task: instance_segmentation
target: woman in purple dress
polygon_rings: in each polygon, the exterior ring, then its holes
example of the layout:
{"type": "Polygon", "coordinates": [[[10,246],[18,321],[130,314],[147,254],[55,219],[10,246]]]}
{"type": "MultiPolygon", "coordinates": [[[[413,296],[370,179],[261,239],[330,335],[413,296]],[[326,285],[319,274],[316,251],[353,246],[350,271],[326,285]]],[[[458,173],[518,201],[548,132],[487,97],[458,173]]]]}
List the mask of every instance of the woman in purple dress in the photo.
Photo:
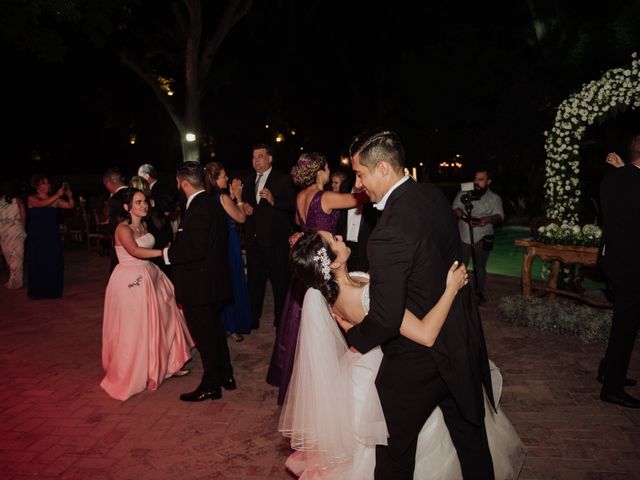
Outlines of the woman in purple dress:
{"type": "MultiPolygon", "coordinates": [[[[291,173],[294,183],[303,189],[296,196],[296,221],[301,227],[303,232],[310,230],[323,230],[335,234],[340,209],[348,209],[369,201],[367,194],[338,193],[331,191],[324,191],[324,186],[329,182],[330,172],[326,157],[319,153],[304,153],[299,158],[291,173]]],[[[290,285],[279,326],[266,381],[272,385],[280,387],[277,404],[283,404],[293,367],[303,299],[306,289],[295,277],[290,285]]]]}

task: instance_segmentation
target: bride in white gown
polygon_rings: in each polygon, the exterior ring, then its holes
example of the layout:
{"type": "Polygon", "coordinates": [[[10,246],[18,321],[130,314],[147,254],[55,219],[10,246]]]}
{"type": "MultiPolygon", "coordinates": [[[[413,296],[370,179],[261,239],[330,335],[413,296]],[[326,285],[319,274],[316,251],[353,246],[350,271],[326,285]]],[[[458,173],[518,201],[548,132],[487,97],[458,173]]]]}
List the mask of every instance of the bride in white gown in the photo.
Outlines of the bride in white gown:
{"type": "MultiPolygon", "coordinates": [[[[376,444],[386,445],[387,433],[386,425],[374,382],[383,356],[381,348],[377,347],[363,355],[349,349],[331,313],[330,303],[335,313],[352,324],[360,322],[368,312],[369,300],[368,274],[347,271],[345,265],[350,251],[340,237],[326,232],[309,232],[294,247],[291,255],[294,272],[310,287],[305,295],[293,373],[279,422],[279,431],[291,439],[291,446],[295,451],[286,461],[287,468],[304,480],[373,480],[376,444]]],[[[440,409],[436,408],[421,430],[418,441],[414,474],[414,480],[459,480],[462,475],[457,455],[440,409]]],[[[523,446],[513,427],[498,405],[503,380],[498,368],[490,361],[494,397],[498,411],[494,411],[485,396],[485,426],[497,480],[514,479],[518,477],[525,455],[523,446]]],[[[437,305],[420,321],[407,310],[399,333],[425,346],[432,346],[458,290],[467,283],[466,268],[453,265],[447,277],[446,289],[437,305]]]]}

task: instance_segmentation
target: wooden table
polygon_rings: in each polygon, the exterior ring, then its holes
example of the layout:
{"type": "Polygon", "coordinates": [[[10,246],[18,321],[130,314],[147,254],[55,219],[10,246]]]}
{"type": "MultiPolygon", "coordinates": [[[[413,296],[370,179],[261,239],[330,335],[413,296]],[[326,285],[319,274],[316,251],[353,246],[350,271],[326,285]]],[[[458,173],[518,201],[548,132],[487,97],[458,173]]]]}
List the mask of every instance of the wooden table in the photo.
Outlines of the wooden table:
{"type": "Polygon", "coordinates": [[[535,289],[549,293],[551,297],[558,295],[574,298],[596,307],[611,308],[613,304],[609,302],[589,297],[580,292],[558,289],[558,277],[561,263],[572,264],[579,264],[589,267],[597,267],[598,248],[579,246],[541,243],[529,238],[516,240],[514,244],[527,248],[523,258],[522,273],[522,295],[531,296],[534,288],[531,277],[533,260],[538,257],[544,262],[551,262],[551,273],[548,286],[536,285],[535,289]]]}

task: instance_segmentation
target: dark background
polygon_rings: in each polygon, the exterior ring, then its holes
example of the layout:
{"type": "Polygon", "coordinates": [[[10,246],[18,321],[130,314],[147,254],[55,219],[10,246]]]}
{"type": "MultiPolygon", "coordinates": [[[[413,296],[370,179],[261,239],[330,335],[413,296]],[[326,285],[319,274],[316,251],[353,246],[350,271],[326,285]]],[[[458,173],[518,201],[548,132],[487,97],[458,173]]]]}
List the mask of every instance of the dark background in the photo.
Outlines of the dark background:
{"type": "MultiPolygon", "coordinates": [[[[437,182],[454,193],[458,182],[469,180],[474,167],[487,164],[495,174],[494,188],[502,195],[510,214],[535,214],[543,208],[544,131],[552,127],[556,107],[566,96],[610,68],[628,65],[640,41],[639,1],[614,1],[593,5],[580,2],[529,1],[463,2],[430,5],[426,2],[388,2],[376,7],[370,2],[255,0],[248,14],[230,31],[214,61],[202,107],[203,132],[210,140],[207,149],[234,174],[250,169],[250,145],[264,141],[274,144],[276,165],[287,171],[302,149],[326,152],[334,169],[355,134],[366,128],[378,126],[397,130],[406,145],[408,164],[418,168],[420,179],[437,182]],[[438,166],[458,154],[463,160],[462,170],[441,170],[438,166]],[[285,135],[284,143],[273,142],[277,133],[285,135]]],[[[47,27],[63,33],[63,51],[48,51],[10,25],[12,16],[5,13],[0,50],[5,65],[0,80],[5,99],[3,136],[4,175],[23,178],[39,170],[80,182],[75,191],[101,189],[99,173],[115,165],[130,177],[141,163],[152,163],[169,177],[182,156],[177,128],[148,88],[115,54],[120,40],[117,22],[96,42],[97,29],[87,28],[87,17],[60,24],[54,19],[40,19],[39,29],[47,27]],[[128,143],[134,133],[136,145],[128,143]]],[[[612,149],[624,154],[629,135],[638,129],[638,113],[626,112],[588,130],[582,150],[582,176],[587,218],[599,179],[605,171],[604,156],[612,149]]],[[[139,18],[148,18],[146,29],[157,23],[171,29],[170,0],[154,2],[114,2],[135,8],[139,18]]],[[[20,0],[9,0],[5,10],[20,8],[20,0]]],[[[206,13],[212,20],[219,12],[212,7],[206,13]]]]}

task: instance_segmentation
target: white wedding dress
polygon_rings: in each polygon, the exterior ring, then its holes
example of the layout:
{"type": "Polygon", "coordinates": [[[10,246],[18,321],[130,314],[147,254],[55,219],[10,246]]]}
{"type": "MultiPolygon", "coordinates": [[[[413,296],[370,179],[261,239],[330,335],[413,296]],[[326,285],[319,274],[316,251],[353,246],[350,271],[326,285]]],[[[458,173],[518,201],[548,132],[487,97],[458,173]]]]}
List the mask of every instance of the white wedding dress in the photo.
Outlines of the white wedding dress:
{"type": "MultiPolygon", "coordinates": [[[[377,347],[364,355],[350,351],[335,321],[332,317],[327,302],[318,290],[310,288],[305,294],[293,373],[280,417],[279,428],[283,435],[291,438],[291,445],[295,452],[286,460],[286,467],[302,480],[368,480],[374,477],[376,443],[387,445],[387,428],[374,382],[383,356],[381,348],[377,347]]],[[[418,438],[414,480],[461,480],[462,476],[458,458],[440,409],[436,408],[423,427],[418,438]]],[[[494,467],[496,480],[510,480],[518,477],[525,455],[522,443],[505,414],[498,407],[498,414],[493,410],[485,396],[485,424],[494,467]]],[[[495,401],[498,405],[502,387],[502,379],[499,369],[490,361],[495,401]]],[[[366,313],[369,308],[369,284],[363,287],[361,299],[366,313]]],[[[366,274],[352,272],[351,276],[366,276],[366,274]]]]}

